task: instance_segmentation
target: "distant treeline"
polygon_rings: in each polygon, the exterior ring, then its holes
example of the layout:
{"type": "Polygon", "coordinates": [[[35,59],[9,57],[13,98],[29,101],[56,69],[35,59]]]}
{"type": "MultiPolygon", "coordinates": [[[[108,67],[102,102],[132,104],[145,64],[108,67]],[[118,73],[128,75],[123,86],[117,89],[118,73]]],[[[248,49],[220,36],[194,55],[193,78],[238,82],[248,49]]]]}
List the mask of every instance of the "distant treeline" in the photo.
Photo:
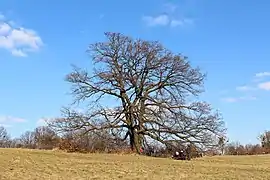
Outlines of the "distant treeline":
{"type": "MultiPolygon", "coordinates": [[[[128,141],[124,141],[115,137],[108,132],[105,131],[101,132],[95,132],[83,133],[78,131],[76,132],[72,132],[59,135],[48,126],[42,126],[38,127],[32,131],[27,131],[18,138],[11,139],[7,131],[4,127],[0,127],[0,148],[17,148],[40,149],[52,150],[55,149],[62,150],[68,152],[95,153],[93,152],[118,153],[131,153],[128,141]]],[[[234,142],[224,144],[223,148],[223,154],[228,155],[247,155],[266,154],[270,153],[270,133],[266,132],[260,137],[261,141],[261,144],[253,144],[241,145],[240,143],[234,142]]],[[[167,157],[171,155],[175,149],[170,148],[161,146],[153,143],[146,146],[148,147],[144,147],[144,154],[151,156],[167,157]]],[[[203,151],[203,155],[221,155],[222,150],[218,147],[203,151]]],[[[196,156],[199,151],[196,147],[193,147],[193,156],[196,156]]],[[[180,150],[183,146],[179,145],[180,150]]]]}

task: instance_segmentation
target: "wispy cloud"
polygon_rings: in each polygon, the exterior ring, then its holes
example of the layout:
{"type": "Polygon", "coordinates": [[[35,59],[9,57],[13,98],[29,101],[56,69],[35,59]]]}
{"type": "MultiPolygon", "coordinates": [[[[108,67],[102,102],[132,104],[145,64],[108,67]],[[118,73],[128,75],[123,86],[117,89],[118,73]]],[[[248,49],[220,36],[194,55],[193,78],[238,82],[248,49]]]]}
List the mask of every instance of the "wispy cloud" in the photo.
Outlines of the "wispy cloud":
{"type": "Polygon", "coordinates": [[[258,88],[263,90],[270,91],[270,81],[266,82],[260,83],[258,85],[258,88]]]}
{"type": "Polygon", "coordinates": [[[42,118],[40,119],[36,122],[37,127],[38,126],[42,126],[46,125],[46,119],[44,118],[42,118]]]}
{"type": "Polygon", "coordinates": [[[34,30],[25,28],[23,27],[15,27],[13,21],[8,21],[6,17],[1,14],[0,15],[0,48],[3,48],[11,52],[12,55],[17,56],[23,57],[27,56],[30,52],[38,51],[43,44],[43,42],[41,38],[34,30]]]}
{"type": "Polygon", "coordinates": [[[222,101],[232,103],[242,101],[250,101],[258,99],[254,96],[244,96],[242,97],[230,97],[222,98],[222,101]]]}
{"type": "Polygon", "coordinates": [[[143,21],[145,21],[148,26],[155,26],[159,25],[162,26],[166,26],[170,23],[170,19],[168,15],[166,14],[160,14],[162,15],[154,16],[145,16],[143,17],[143,21]]]}
{"type": "Polygon", "coordinates": [[[169,16],[170,15],[164,14],[159,14],[161,15],[153,16],[143,16],[143,21],[149,26],[168,26],[173,27],[182,26],[186,25],[194,23],[193,22],[193,20],[189,19],[174,19],[169,16]]]}
{"type": "Polygon", "coordinates": [[[146,24],[147,25],[151,27],[156,26],[161,26],[174,27],[188,25],[193,24],[193,20],[192,19],[177,15],[176,13],[176,9],[179,7],[176,5],[171,3],[167,3],[163,5],[165,13],[161,13],[157,15],[147,15],[142,17],[142,19],[146,24]],[[181,17],[183,18],[178,18],[181,17]]]}
{"type": "Polygon", "coordinates": [[[20,49],[14,49],[11,51],[12,55],[17,56],[25,57],[28,55],[20,49]]]}
{"type": "Polygon", "coordinates": [[[239,86],[235,88],[237,89],[235,90],[240,91],[247,91],[256,90],[256,88],[255,87],[247,86],[239,86]]]}
{"type": "Polygon", "coordinates": [[[46,126],[48,123],[49,122],[54,120],[56,118],[48,117],[43,117],[41,118],[36,121],[36,125],[39,126],[46,126]]]}
{"type": "Polygon", "coordinates": [[[12,125],[6,124],[4,124],[0,123],[0,127],[1,126],[5,128],[9,128],[13,126],[12,125]]]}
{"type": "Polygon", "coordinates": [[[257,97],[253,96],[248,96],[244,97],[240,97],[240,100],[257,100],[257,97]]]}
{"type": "Polygon", "coordinates": [[[191,24],[193,24],[193,20],[191,19],[186,19],[178,20],[180,19],[177,20],[176,18],[175,20],[171,20],[170,25],[172,27],[181,26],[191,24]]]}
{"type": "Polygon", "coordinates": [[[8,116],[0,116],[0,126],[8,127],[12,127],[14,123],[23,123],[27,122],[25,119],[16,117],[8,116]]]}
{"type": "MultiPolygon", "coordinates": [[[[258,90],[270,91],[270,81],[268,81],[262,82],[264,76],[265,77],[269,76],[270,78],[270,72],[264,71],[266,72],[261,72],[257,73],[252,77],[255,78],[256,81],[254,81],[254,79],[251,79],[252,83],[251,85],[245,85],[239,86],[235,88],[236,91],[247,92],[253,91],[253,93],[257,93],[261,92],[258,90]]],[[[222,98],[222,101],[229,102],[236,102],[243,101],[254,100],[258,99],[254,96],[244,96],[240,97],[232,97],[222,98]]]]}
{"type": "Polygon", "coordinates": [[[222,101],[229,102],[235,102],[239,99],[231,97],[225,97],[227,98],[222,98],[222,101]]]}
{"type": "Polygon", "coordinates": [[[258,72],[260,73],[256,73],[255,76],[256,77],[263,77],[270,76],[270,72],[258,72]]]}

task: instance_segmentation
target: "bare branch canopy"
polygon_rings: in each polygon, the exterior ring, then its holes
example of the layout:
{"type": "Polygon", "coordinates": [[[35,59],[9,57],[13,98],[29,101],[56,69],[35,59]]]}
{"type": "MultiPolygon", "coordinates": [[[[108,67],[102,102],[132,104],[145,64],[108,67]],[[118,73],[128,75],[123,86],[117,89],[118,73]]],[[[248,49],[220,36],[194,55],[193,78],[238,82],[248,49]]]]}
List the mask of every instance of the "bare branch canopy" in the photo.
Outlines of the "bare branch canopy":
{"type": "Polygon", "coordinates": [[[129,138],[131,149],[138,150],[146,139],[151,139],[165,144],[169,140],[176,140],[186,143],[190,143],[202,146],[209,146],[214,145],[214,138],[225,132],[224,124],[220,114],[212,109],[208,103],[195,100],[204,90],[203,85],[206,75],[201,72],[199,68],[193,68],[187,58],[180,54],[176,54],[166,48],[160,43],[156,41],[152,42],[139,39],[135,39],[118,33],[105,33],[106,41],[95,43],[90,45],[87,51],[91,56],[94,67],[91,72],[85,69],[74,67],[74,71],[66,76],[66,81],[71,84],[71,92],[76,103],[87,102],[91,103],[91,109],[86,113],[80,113],[68,108],[64,110],[64,117],[50,122],[50,125],[62,131],[85,129],[87,131],[97,131],[106,129],[111,131],[112,133],[125,139],[129,138]],[[113,98],[116,102],[108,108],[107,105],[100,102],[105,102],[107,98],[113,98]]]}

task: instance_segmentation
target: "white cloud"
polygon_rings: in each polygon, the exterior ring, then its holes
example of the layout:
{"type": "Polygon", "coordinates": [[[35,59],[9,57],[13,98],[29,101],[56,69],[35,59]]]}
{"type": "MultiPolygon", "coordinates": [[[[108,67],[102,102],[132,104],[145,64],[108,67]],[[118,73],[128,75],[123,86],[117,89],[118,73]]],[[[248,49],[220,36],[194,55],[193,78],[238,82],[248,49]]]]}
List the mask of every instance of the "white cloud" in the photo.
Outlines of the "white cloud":
{"type": "Polygon", "coordinates": [[[42,126],[46,125],[46,121],[45,120],[47,119],[44,118],[42,118],[38,120],[36,124],[38,125],[36,126],[42,126]]]}
{"type": "Polygon", "coordinates": [[[15,49],[11,51],[12,55],[21,57],[25,57],[28,55],[21,50],[19,49],[15,49]]]}
{"type": "Polygon", "coordinates": [[[235,102],[239,99],[236,98],[229,97],[221,99],[226,102],[235,102]]]}
{"type": "Polygon", "coordinates": [[[12,127],[12,125],[6,124],[1,124],[0,122],[0,126],[5,127],[3,128],[8,128],[12,127]]]}
{"type": "Polygon", "coordinates": [[[193,24],[193,20],[191,19],[186,18],[182,15],[181,15],[175,11],[178,7],[177,5],[168,2],[168,3],[163,4],[163,11],[164,13],[159,14],[155,16],[143,16],[142,20],[149,26],[164,26],[175,27],[180,26],[193,24]],[[176,18],[178,17],[183,17],[181,18],[176,18]]]}
{"type": "Polygon", "coordinates": [[[258,88],[262,89],[263,90],[270,91],[270,81],[268,82],[266,82],[258,84],[258,88]]]}
{"type": "Polygon", "coordinates": [[[250,101],[258,99],[257,98],[253,96],[244,96],[242,97],[231,97],[223,98],[222,100],[226,102],[232,103],[242,101],[250,101]]]}
{"type": "Polygon", "coordinates": [[[168,25],[170,23],[170,19],[168,15],[164,14],[160,14],[162,15],[154,16],[145,16],[143,17],[143,21],[145,21],[148,26],[158,26],[156,25],[164,26],[168,25]]]}
{"type": "Polygon", "coordinates": [[[14,27],[14,23],[11,22],[13,21],[6,21],[5,23],[5,20],[0,18],[0,48],[3,48],[11,52],[12,55],[17,56],[23,56],[23,57],[27,56],[29,52],[38,51],[43,44],[41,37],[33,30],[24,28],[25,27],[14,27]]]}
{"type": "Polygon", "coordinates": [[[190,19],[174,19],[169,16],[170,15],[165,14],[161,14],[157,16],[145,16],[143,17],[143,21],[149,26],[167,26],[174,27],[181,26],[191,24],[194,22],[190,19]]]}
{"type": "Polygon", "coordinates": [[[48,124],[46,123],[52,121],[56,118],[48,118],[42,117],[44,118],[40,118],[36,123],[37,126],[45,126],[48,124]]]}
{"type": "Polygon", "coordinates": [[[270,76],[270,72],[259,72],[261,73],[257,73],[256,72],[255,77],[261,77],[270,76]]]}
{"type": "Polygon", "coordinates": [[[258,99],[254,96],[248,96],[244,97],[240,97],[239,100],[256,100],[258,99]]]}
{"type": "Polygon", "coordinates": [[[22,123],[26,122],[26,120],[22,118],[15,117],[9,116],[0,116],[0,123],[6,124],[11,123],[22,123]]]}
{"type": "Polygon", "coordinates": [[[172,20],[170,25],[172,26],[170,27],[177,27],[175,26],[183,25],[183,21],[177,20],[172,20]]]}
{"type": "Polygon", "coordinates": [[[246,91],[255,90],[255,88],[254,87],[246,86],[240,86],[235,88],[237,89],[235,90],[240,91],[246,91]]]}
{"type": "Polygon", "coordinates": [[[172,27],[181,26],[188,24],[192,24],[194,22],[190,19],[183,19],[181,20],[171,20],[170,26],[172,27]]]}
{"type": "Polygon", "coordinates": [[[0,35],[3,36],[7,36],[11,30],[11,28],[9,24],[5,23],[0,23],[0,35]]]}

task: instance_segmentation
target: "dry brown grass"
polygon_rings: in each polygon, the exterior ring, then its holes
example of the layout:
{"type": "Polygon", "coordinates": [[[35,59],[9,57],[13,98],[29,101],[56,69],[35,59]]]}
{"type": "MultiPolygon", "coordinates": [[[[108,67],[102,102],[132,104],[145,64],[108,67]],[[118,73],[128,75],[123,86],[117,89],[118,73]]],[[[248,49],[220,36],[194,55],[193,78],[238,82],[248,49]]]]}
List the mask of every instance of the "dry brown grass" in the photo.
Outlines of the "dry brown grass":
{"type": "Polygon", "coordinates": [[[35,179],[40,180],[44,179],[48,180],[53,179],[74,180],[81,179],[140,179],[177,179],[187,179],[191,180],[196,179],[200,180],[205,179],[213,180],[222,179],[229,179],[258,180],[262,179],[265,180],[270,179],[270,156],[243,156],[205,157],[200,159],[189,161],[177,161],[169,159],[155,158],[131,155],[97,154],[71,154],[55,151],[41,151],[33,150],[11,149],[0,149],[0,180],[26,179],[29,180],[35,179]]]}

